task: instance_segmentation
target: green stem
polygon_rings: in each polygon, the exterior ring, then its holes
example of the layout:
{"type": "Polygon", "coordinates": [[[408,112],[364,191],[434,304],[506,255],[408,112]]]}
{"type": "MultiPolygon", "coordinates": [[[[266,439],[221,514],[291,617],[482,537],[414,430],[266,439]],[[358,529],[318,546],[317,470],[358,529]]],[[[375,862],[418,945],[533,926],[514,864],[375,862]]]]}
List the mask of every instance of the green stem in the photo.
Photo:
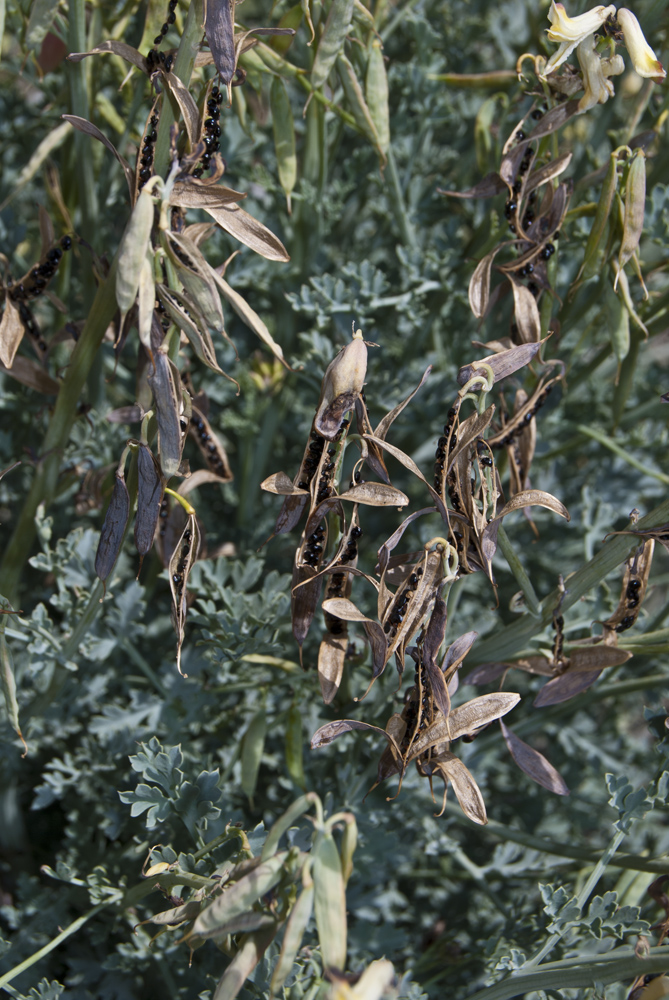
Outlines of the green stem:
{"type": "Polygon", "coordinates": [[[109,900],[98,904],[73,922],[45,946],[11,969],[0,978],[0,988],[3,987],[43,958],[56,948],[65,940],[77,931],[91,918],[104,908],[113,904],[116,900],[109,900]]]}
{"type": "Polygon", "coordinates": [[[539,969],[523,972],[524,966],[499,983],[479,991],[468,998],[468,1000],[505,1000],[539,990],[590,987],[596,982],[604,985],[650,973],[664,973],[667,968],[667,952],[665,947],[653,947],[645,958],[638,958],[632,948],[620,948],[608,953],[597,955],[579,956],[552,963],[547,963],[539,969]]]}
{"type": "Polygon", "coordinates": [[[509,539],[503,526],[500,525],[498,531],[498,545],[506,559],[510,569],[523,592],[527,608],[535,618],[540,618],[542,611],[541,605],[533,586],[509,539]]]}
{"type": "Polygon", "coordinates": [[[16,526],[5,551],[0,570],[4,595],[14,603],[19,580],[35,536],[35,515],[40,504],[51,500],[55,494],[63,451],[67,444],[76,416],[81,393],[106,331],[116,310],[115,283],[116,262],[114,262],[106,281],[99,287],[86,322],[75,347],[55,405],[54,412],[41,449],[41,459],[38,463],[30,490],[21,510],[16,526]]]}
{"type": "MultiPolygon", "coordinates": [[[[590,850],[555,841],[507,826],[490,818],[484,828],[468,819],[457,804],[447,802],[445,812],[471,830],[483,835],[492,835],[503,841],[517,843],[533,850],[537,850],[549,856],[555,856],[595,865],[599,863],[600,859],[597,854],[590,850]]],[[[651,860],[633,855],[614,854],[608,861],[609,866],[622,869],[661,875],[667,871],[668,859],[651,860]]]]}
{"type": "MultiPolygon", "coordinates": [[[[625,836],[625,831],[617,831],[606,850],[600,859],[576,898],[576,902],[581,913],[585,904],[602,876],[606,868],[625,836]]],[[[527,969],[538,966],[567,931],[569,924],[565,924],[561,930],[551,935],[543,946],[531,957],[523,968],[527,969]]]]}
{"type": "Polygon", "coordinates": [[[399,228],[403,243],[413,249],[417,246],[414,230],[407,213],[404,196],[399,179],[392,145],[388,150],[386,167],[389,184],[392,197],[389,199],[399,228]]]}
{"type": "MultiPolygon", "coordinates": [[[[516,652],[526,647],[532,637],[543,630],[550,622],[560,594],[558,590],[554,590],[541,603],[541,618],[537,620],[530,616],[510,624],[475,646],[467,661],[472,666],[491,661],[499,661],[513,657],[516,652]]],[[[591,560],[565,579],[566,589],[561,606],[563,613],[574,605],[624,560],[637,541],[629,535],[616,535],[606,541],[597,555],[591,560]]],[[[636,526],[630,523],[627,528],[648,528],[664,524],[669,518],[669,498],[638,522],[636,526]]]]}
{"type": "Polygon", "coordinates": [[[594,428],[585,425],[579,424],[577,428],[579,432],[591,438],[604,446],[621,458],[629,465],[646,475],[657,480],[665,485],[669,485],[669,476],[657,471],[650,469],[608,437],[606,434],[594,428]]]}

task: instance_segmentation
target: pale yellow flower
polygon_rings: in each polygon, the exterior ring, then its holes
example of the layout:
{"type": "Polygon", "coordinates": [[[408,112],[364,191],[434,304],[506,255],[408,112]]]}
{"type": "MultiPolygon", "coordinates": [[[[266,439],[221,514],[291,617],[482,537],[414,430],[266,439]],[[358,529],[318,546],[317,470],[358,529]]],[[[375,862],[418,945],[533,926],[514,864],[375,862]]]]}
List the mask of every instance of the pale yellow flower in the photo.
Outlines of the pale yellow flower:
{"type": "Polygon", "coordinates": [[[582,74],[585,93],[579,102],[579,113],[583,113],[597,104],[602,104],[614,95],[614,87],[608,77],[612,75],[618,75],[624,71],[624,62],[618,54],[604,61],[595,50],[595,40],[593,35],[580,42],[577,48],[577,57],[582,74]]]}
{"type": "Polygon", "coordinates": [[[637,18],[630,10],[623,8],[618,11],[617,19],[623,33],[624,41],[630,55],[635,71],[642,77],[653,79],[656,83],[662,82],[666,77],[666,72],[646,40],[637,18]]]}
{"type": "Polygon", "coordinates": [[[544,72],[545,77],[559,67],[579,44],[598,30],[610,16],[615,15],[616,9],[614,5],[604,6],[600,5],[581,15],[572,18],[568,16],[562,3],[552,1],[548,16],[552,26],[547,33],[549,41],[560,43],[559,48],[551,57],[546,64],[544,72]]]}

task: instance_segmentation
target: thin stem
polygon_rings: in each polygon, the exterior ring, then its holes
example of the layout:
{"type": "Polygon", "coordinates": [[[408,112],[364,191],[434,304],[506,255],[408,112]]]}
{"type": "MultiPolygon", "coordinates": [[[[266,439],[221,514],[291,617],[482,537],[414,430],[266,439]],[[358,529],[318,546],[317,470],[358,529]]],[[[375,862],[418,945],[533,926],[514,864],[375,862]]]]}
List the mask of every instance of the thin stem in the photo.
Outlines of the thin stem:
{"type": "Polygon", "coordinates": [[[417,246],[414,230],[407,213],[404,196],[399,179],[393,149],[390,145],[387,155],[387,175],[392,196],[390,200],[401,235],[403,243],[413,249],[417,246]]]}
{"type": "Polygon", "coordinates": [[[109,900],[98,904],[73,922],[45,946],[11,969],[0,978],[0,987],[3,987],[47,955],[78,930],[90,919],[104,908],[114,904],[117,900],[109,900]]]}
{"type": "Polygon", "coordinates": [[[542,607],[533,586],[506,533],[504,527],[500,525],[498,531],[498,544],[507,561],[510,569],[523,592],[526,605],[531,614],[537,618],[541,618],[542,607]]]}
{"type": "Polygon", "coordinates": [[[52,499],[56,491],[62,454],[77,416],[77,408],[82,390],[116,308],[115,285],[116,263],[115,260],[106,281],[99,287],[85,324],[74,349],[55,406],[52,418],[43,443],[41,455],[30,490],[23,505],[13,533],[5,551],[0,570],[5,596],[14,604],[19,580],[25,563],[29,555],[36,532],[35,517],[39,505],[52,499]]]}
{"type": "MultiPolygon", "coordinates": [[[[576,898],[576,902],[580,913],[604,872],[611,858],[615,853],[625,836],[625,831],[617,831],[611,841],[609,846],[600,859],[576,898]]],[[[551,935],[543,946],[528,961],[523,968],[527,969],[538,966],[567,931],[569,925],[565,924],[563,928],[551,935]]]]}
{"type": "Polygon", "coordinates": [[[665,485],[669,485],[669,476],[649,468],[621,447],[605,434],[597,429],[585,425],[579,424],[577,428],[579,432],[591,438],[604,446],[621,458],[629,465],[646,475],[657,480],[665,485]]]}

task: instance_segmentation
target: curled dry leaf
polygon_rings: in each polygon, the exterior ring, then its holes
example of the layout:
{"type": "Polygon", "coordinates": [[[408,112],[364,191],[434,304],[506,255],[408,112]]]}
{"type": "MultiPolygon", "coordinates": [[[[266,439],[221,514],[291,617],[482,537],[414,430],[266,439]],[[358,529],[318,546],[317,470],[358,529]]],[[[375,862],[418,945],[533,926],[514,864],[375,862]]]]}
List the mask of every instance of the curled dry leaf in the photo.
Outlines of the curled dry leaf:
{"type": "Polygon", "coordinates": [[[295,486],[290,478],[284,472],[278,472],[270,476],[261,483],[260,488],[273,494],[291,496],[293,495],[308,496],[308,491],[295,486]]]}
{"type": "Polygon", "coordinates": [[[451,190],[437,189],[438,193],[446,196],[465,199],[474,198],[486,198],[493,197],[505,190],[507,186],[498,172],[494,171],[485,176],[484,178],[471,188],[461,192],[451,190]]]}
{"type": "Polygon", "coordinates": [[[588,689],[597,679],[604,669],[624,663],[632,657],[632,653],[610,646],[601,645],[577,648],[570,652],[567,669],[563,673],[549,681],[539,692],[534,702],[534,707],[544,707],[568,700],[588,689]]]}
{"type": "Polygon", "coordinates": [[[216,270],[212,269],[214,278],[223,296],[239,317],[252,332],[269,348],[272,353],[289,371],[293,371],[285,360],[282,348],[274,339],[265,323],[242,296],[227,283],[216,270]]]}
{"type": "Polygon", "coordinates": [[[392,506],[400,508],[409,504],[409,498],[403,493],[394,487],[381,483],[365,482],[356,485],[339,496],[339,500],[346,500],[369,506],[392,506]]]}
{"type": "Polygon", "coordinates": [[[130,45],[119,40],[106,40],[87,52],[69,53],[67,57],[68,61],[73,62],[79,62],[88,57],[99,54],[112,54],[117,55],[143,72],[146,72],[146,60],[137,49],[130,45]]]}
{"type": "Polygon", "coordinates": [[[181,80],[172,72],[162,73],[165,85],[176,101],[182,114],[191,148],[195,146],[199,140],[201,129],[199,111],[192,96],[181,80]]]}
{"type": "Polygon", "coordinates": [[[127,181],[131,199],[133,198],[134,190],[134,172],[127,161],[116,149],[107,137],[92,123],[81,117],[73,115],[61,115],[62,118],[81,132],[95,138],[103,144],[112,153],[123,168],[127,181]]]}
{"type": "Polygon", "coordinates": [[[539,312],[536,299],[525,285],[519,283],[509,276],[514,298],[514,316],[518,329],[518,333],[523,343],[535,343],[540,340],[541,324],[539,312]]]}
{"type": "Polygon", "coordinates": [[[569,789],[556,768],[539,752],[531,747],[517,736],[500,720],[500,724],[503,736],[510,753],[519,768],[536,782],[546,789],[559,795],[569,795],[569,789]]]}
{"type": "Polygon", "coordinates": [[[477,784],[467,767],[453,754],[448,751],[442,751],[434,760],[421,765],[421,773],[428,775],[438,774],[443,778],[445,786],[444,791],[444,804],[442,811],[445,806],[447,784],[450,780],[463,812],[469,819],[480,825],[486,825],[487,817],[484,800],[477,784]]]}
{"type": "Polygon", "coordinates": [[[235,204],[226,204],[218,206],[206,205],[202,206],[207,213],[217,222],[219,226],[240,242],[267,259],[286,263],[290,258],[285,248],[281,242],[270,230],[248,213],[235,204]]]}
{"type": "Polygon", "coordinates": [[[221,185],[210,185],[197,178],[189,177],[188,179],[175,182],[170,193],[169,200],[170,205],[186,209],[191,208],[220,208],[243,200],[247,197],[246,194],[221,185]]]}

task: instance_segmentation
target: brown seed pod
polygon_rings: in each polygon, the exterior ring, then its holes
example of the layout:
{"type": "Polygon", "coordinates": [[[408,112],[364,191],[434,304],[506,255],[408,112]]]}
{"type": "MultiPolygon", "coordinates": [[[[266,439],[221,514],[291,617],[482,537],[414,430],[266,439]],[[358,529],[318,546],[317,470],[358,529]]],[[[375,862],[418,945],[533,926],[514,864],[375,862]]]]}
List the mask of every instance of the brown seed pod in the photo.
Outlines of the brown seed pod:
{"type": "Polygon", "coordinates": [[[226,451],[219,439],[212,429],[204,413],[193,404],[191,417],[188,426],[188,433],[196,442],[209,468],[213,472],[224,482],[230,482],[234,478],[231,471],[226,451]]]}
{"type": "Polygon", "coordinates": [[[646,593],[653,555],[655,541],[651,538],[642,543],[626,561],[618,607],[612,616],[602,623],[604,629],[603,638],[606,645],[616,645],[618,635],[632,627],[637,619],[646,593]]]}
{"type": "Polygon", "coordinates": [[[180,465],[183,445],[183,437],[180,424],[180,415],[183,406],[180,380],[178,371],[170,361],[165,350],[162,349],[154,353],[155,366],[153,372],[149,374],[147,380],[153,392],[159,436],[158,441],[160,462],[163,474],[167,480],[177,473],[180,465]]]}

